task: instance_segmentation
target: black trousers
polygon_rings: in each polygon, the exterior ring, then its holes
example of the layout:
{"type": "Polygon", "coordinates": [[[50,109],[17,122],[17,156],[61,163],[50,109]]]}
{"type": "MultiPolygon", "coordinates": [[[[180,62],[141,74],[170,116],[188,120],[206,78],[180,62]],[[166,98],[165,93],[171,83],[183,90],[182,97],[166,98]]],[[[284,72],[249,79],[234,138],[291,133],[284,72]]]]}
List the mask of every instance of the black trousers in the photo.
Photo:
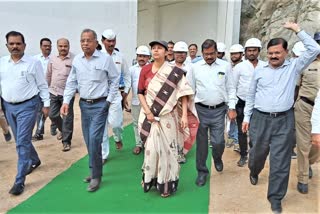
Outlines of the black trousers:
{"type": "Polygon", "coordinates": [[[224,120],[225,122],[225,116],[227,111],[227,107],[226,105],[219,108],[213,109],[208,109],[197,104],[195,105],[199,118],[200,122],[196,138],[196,166],[198,173],[198,175],[203,174],[209,174],[209,170],[207,167],[206,163],[208,155],[208,130],[210,130],[210,137],[212,148],[212,156],[214,161],[222,159],[225,147],[224,131],[225,125],[224,120]]]}
{"type": "Polygon", "coordinates": [[[268,191],[267,198],[272,203],[280,203],[286,194],[288,185],[290,170],[292,145],[294,134],[293,136],[294,128],[294,113],[292,109],[288,111],[284,114],[276,117],[264,114],[254,109],[252,117],[250,121],[250,138],[252,143],[252,147],[249,152],[249,164],[248,164],[251,174],[258,175],[264,167],[266,159],[270,151],[269,161],[270,165],[268,191]]]}
{"type": "Polygon", "coordinates": [[[73,135],[74,117],[73,105],[74,103],[74,96],[71,100],[69,104],[69,111],[67,116],[60,117],[60,109],[63,103],[63,96],[60,95],[56,96],[50,93],[50,106],[49,117],[56,125],[59,131],[62,132],[62,143],[71,145],[72,135],[73,135]]]}
{"type": "Polygon", "coordinates": [[[244,113],[245,101],[241,99],[238,96],[238,102],[236,105],[236,110],[237,116],[236,120],[238,129],[238,139],[240,150],[240,155],[243,156],[247,156],[248,152],[247,149],[248,151],[247,133],[243,133],[242,130],[242,124],[244,117],[244,113]]]}

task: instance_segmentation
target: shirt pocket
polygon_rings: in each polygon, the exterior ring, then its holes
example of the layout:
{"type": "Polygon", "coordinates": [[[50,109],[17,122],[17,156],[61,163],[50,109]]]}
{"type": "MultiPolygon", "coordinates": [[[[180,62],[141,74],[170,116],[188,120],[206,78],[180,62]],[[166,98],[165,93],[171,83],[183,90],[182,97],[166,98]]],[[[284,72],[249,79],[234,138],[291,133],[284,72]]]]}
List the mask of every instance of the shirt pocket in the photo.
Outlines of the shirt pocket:
{"type": "Polygon", "coordinates": [[[97,66],[96,65],[92,71],[92,75],[91,73],[90,78],[92,81],[101,82],[102,82],[105,77],[106,73],[104,69],[102,68],[104,67],[97,66]]]}
{"type": "Polygon", "coordinates": [[[29,83],[31,82],[33,78],[32,74],[29,73],[28,70],[22,70],[20,71],[19,72],[19,73],[17,77],[17,82],[20,84],[24,84],[29,83]]]}
{"type": "Polygon", "coordinates": [[[218,86],[223,86],[225,83],[226,77],[226,73],[222,71],[218,71],[216,74],[216,82],[218,86]]]}

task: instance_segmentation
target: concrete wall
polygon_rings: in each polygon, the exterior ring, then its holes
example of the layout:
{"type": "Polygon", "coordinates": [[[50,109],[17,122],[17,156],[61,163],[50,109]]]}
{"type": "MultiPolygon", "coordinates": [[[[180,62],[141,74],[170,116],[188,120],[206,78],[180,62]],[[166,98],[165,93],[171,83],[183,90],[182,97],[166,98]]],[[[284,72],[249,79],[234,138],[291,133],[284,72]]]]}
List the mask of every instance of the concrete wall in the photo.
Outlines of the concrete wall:
{"type": "Polygon", "coordinates": [[[0,43],[0,56],[9,54],[6,48],[5,34],[12,30],[19,31],[24,34],[27,45],[26,53],[31,54],[36,54],[40,52],[39,46],[39,42],[42,37],[49,37],[53,42],[53,52],[56,52],[56,40],[61,37],[65,37],[69,39],[71,43],[71,51],[78,54],[81,50],[80,45],[80,33],[85,28],[90,28],[96,31],[98,35],[98,40],[101,40],[101,33],[107,28],[113,28],[117,35],[117,46],[127,57],[129,63],[135,55],[135,51],[137,36],[137,1],[133,0],[129,0],[115,1],[107,0],[98,2],[34,2],[0,2],[0,18],[1,22],[0,43]]]}
{"type": "Polygon", "coordinates": [[[226,43],[228,47],[239,41],[240,22],[241,0],[202,0],[198,1],[192,0],[161,0],[157,1],[143,0],[139,0],[138,7],[138,44],[147,44],[152,40],[157,39],[177,41],[182,40],[188,43],[196,43],[200,47],[203,41],[208,38],[215,39],[213,40],[226,43]]]}

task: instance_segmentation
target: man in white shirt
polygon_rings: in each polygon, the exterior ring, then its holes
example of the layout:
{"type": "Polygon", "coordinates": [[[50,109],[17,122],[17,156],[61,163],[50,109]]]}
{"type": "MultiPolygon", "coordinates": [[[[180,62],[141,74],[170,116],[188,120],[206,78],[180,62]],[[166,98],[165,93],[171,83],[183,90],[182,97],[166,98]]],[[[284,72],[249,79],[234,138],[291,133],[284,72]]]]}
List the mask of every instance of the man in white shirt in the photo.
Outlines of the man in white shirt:
{"type": "MultiPolygon", "coordinates": [[[[41,62],[42,67],[44,74],[45,78],[46,77],[47,69],[50,56],[52,49],[52,43],[50,39],[48,38],[42,38],[40,41],[40,45],[41,53],[37,55],[33,56],[41,62]]],[[[44,129],[46,118],[42,113],[41,108],[40,106],[37,116],[37,124],[36,131],[32,139],[35,141],[43,140],[44,129]]],[[[57,133],[56,129],[57,129],[56,125],[53,123],[51,123],[51,135],[56,135],[57,133]]]]}
{"type": "Polygon", "coordinates": [[[242,132],[242,124],[244,117],[244,112],[245,102],[248,91],[253,74],[255,70],[266,64],[265,62],[258,59],[262,47],[260,39],[255,38],[251,38],[246,41],[245,46],[245,56],[246,60],[236,65],[233,69],[233,74],[236,88],[237,92],[238,101],[236,106],[237,116],[236,120],[238,128],[238,138],[240,149],[240,159],[237,163],[238,167],[243,167],[247,163],[248,157],[248,149],[247,134],[242,132]]]}
{"type": "Polygon", "coordinates": [[[32,130],[35,124],[37,111],[40,107],[42,102],[44,107],[42,109],[44,117],[48,116],[50,102],[48,88],[40,61],[30,56],[25,56],[24,51],[26,46],[24,37],[20,32],[12,31],[6,34],[7,48],[11,55],[2,57],[0,61],[0,93],[3,100],[3,109],[16,141],[16,150],[18,155],[17,174],[14,184],[9,193],[15,195],[20,195],[24,190],[25,177],[39,166],[41,162],[36,151],[31,142],[32,134],[32,130]]]}
{"type": "Polygon", "coordinates": [[[200,122],[197,134],[196,163],[198,174],[196,181],[196,185],[201,186],[205,185],[209,171],[206,165],[206,162],[208,154],[208,129],[210,132],[210,138],[212,146],[212,154],[216,170],[220,173],[223,169],[222,155],[225,147],[224,133],[225,125],[225,116],[228,111],[229,119],[233,120],[236,116],[235,106],[236,102],[236,97],[234,83],[231,72],[231,64],[217,58],[217,45],[215,41],[207,38],[203,43],[201,47],[202,49],[203,59],[192,66],[192,69],[187,74],[187,78],[191,86],[195,92],[195,105],[199,118],[200,122]]]}
{"type": "Polygon", "coordinates": [[[107,120],[106,129],[103,137],[102,150],[103,162],[105,163],[108,157],[109,153],[108,125],[111,125],[113,131],[113,135],[116,145],[116,149],[120,150],[123,146],[122,139],[123,127],[123,116],[122,107],[127,108],[127,97],[130,87],[130,76],[128,68],[127,63],[122,53],[116,50],[115,51],[116,41],[116,33],[111,29],[106,29],[102,34],[102,38],[101,40],[105,48],[106,53],[112,57],[116,67],[120,75],[119,91],[116,97],[110,106],[107,120]]]}
{"type": "Polygon", "coordinates": [[[136,52],[136,56],[137,64],[134,65],[129,68],[130,76],[130,80],[132,92],[131,112],[133,121],[133,125],[135,136],[136,145],[135,146],[133,150],[133,154],[137,155],[141,153],[143,148],[143,143],[142,143],[138,129],[138,121],[141,108],[140,103],[137,92],[140,74],[142,67],[147,64],[149,60],[151,55],[148,47],[143,45],[137,48],[136,52]]]}

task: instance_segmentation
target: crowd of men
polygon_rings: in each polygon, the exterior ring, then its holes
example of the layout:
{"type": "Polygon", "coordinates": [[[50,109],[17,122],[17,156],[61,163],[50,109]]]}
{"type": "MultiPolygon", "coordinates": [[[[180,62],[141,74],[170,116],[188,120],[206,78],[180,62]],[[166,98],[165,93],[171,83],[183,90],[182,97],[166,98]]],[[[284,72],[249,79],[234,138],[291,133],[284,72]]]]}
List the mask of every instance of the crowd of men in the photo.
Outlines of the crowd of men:
{"type": "MultiPolygon", "coordinates": [[[[282,38],[271,39],[267,45],[267,61],[260,60],[259,56],[263,46],[258,38],[251,38],[246,41],[244,47],[240,44],[235,44],[230,47],[230,63],[226,59],[226,46],[211,39],[205,40],[201,46],[202,57],[197,55],[198,47],[195,43],[188,46],[184,41],[168,42],[167,61],[184,70],[188,81],[195,93],[194,101],[200,123],[196,140],[196,167],[198,174],[195,184],[199,186],[205,186],[209,172],[206,163],[210,144],[215,169],[219,172],[223,171],[223,155],[225,148],[225,132],[227,127],[229,139],[226,146],[233,142],[235,150],[241,154],[237,166],[242,167],[248,163],[250,171],[249,179],[252,185],[257,185],[259,176],[269,154],[270,168],[268,192],[267,197],[274,212],[282,212],[281,201],[287,192],[292,152],[296,141],[297,147],[298,175],[297,190],[301,193],[308,194],[308,179],[312,178],[312,164],[319,160],[319,146],[312,144],[311,133],[319,133],[319,128],[312,131],[311,116],[316,96],[320,87],[320,33],[315,33],[313,39],[295,23],[286,23],[283,27],[296,33],[301,42],[297,43],[292,50],[294,57],[288,60],[288,42],[282,38]]],[[[0,122],[6,141],[11,141],[11,135],[6,120],[11,128],[15,139],[18,157],[17,175],[14,184],[9,193],[19,196],[24,190],[25,177],[42,164],[31,140],[43,140],[45,122],[48,115],[51,121],[51,135],[57,135],[62,144],[62,152],[70,151],[73,132],[74,115],[73,111],[75,92],[79,92],[83,136],[86,144],[89,156],[89,176],[83,180],[89,183],[87,190],[92,192],[100,188],[102,173],[102,167],[109,155],[108,127],[112,128],[117,150],[122,148],[124,144],[122,137],[123,127],[123,108],[132,114],[136,142],[132,154],[139,155],[143,150],[143,144],[139,136],[138,120],[141,107],[137,95],[137,89],[141,68],[153,60],[149,48],[144,45],[137,47],[135,64],[129,68],[123,54],[116,49],[116,34],[111,28],[102,32],[101,42],[104,48],[97,48],[99,43],[96,32],[90,29],[83,29],[80,41],[82,52],[75,56],[71,53],[68,39],[62,38],[57,40],[58,55],[51,54],[52,41],[44,37],[40,42],[41,54],[33,57],[24,54],[26,44],[22,33],[14,31],[7,33],[6,38],[9,55],[1,58],[0,78],[2,107],[6,116],[0,113],[0,122]],[[130,90],[132,95],[131,106],[127,100],[130,90]],[[37,122],[36,131],[32,137],[33,128],[37,122]]],[[[186,162],[186,157],[181,150],[177,161],[182,164],[186,162]]],[[[319,142],[319,136],[315,134],[313,142],[319,142]]]]}

